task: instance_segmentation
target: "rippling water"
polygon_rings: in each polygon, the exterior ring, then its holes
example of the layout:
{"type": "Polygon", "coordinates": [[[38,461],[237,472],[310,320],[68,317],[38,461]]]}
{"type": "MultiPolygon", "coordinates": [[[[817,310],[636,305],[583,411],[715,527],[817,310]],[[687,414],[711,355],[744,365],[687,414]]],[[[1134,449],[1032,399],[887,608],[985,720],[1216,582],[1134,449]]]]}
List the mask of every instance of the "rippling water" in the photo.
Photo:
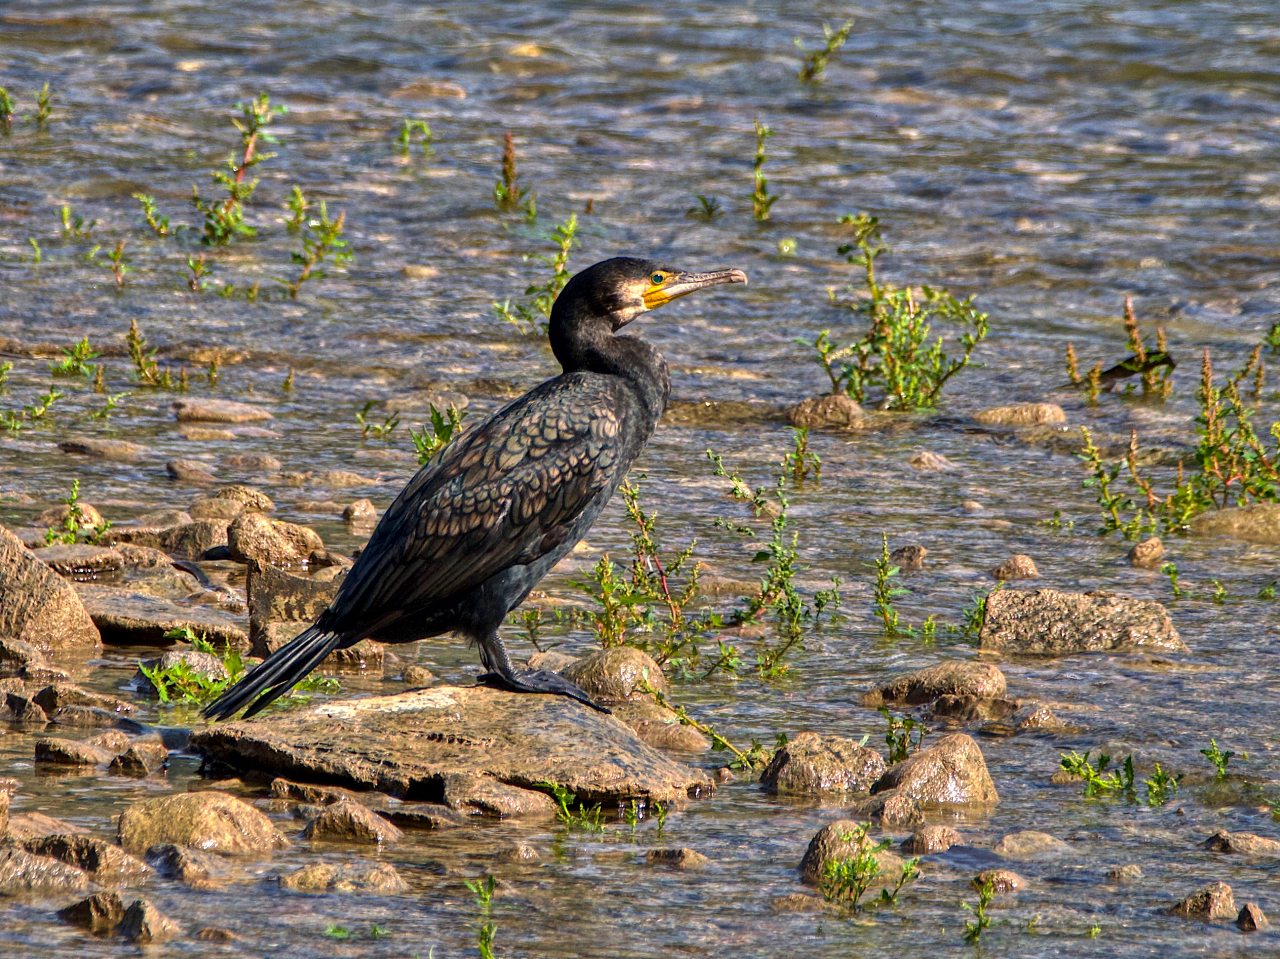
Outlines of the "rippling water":
{"type": "MultiPolygon", "coordinates": [[[[1072,424],[1168,446],[1189,436],[1200,349],[1210,347],[1220,370],[1238,366],[1276,314],[1280,31],[1270,3],[864,3],[855,8],[709,4],[206,4],[14,2],[0,9],[0,80],[27,113],[47,79],[56,110],[47,134],[20,120],[0,142],[0,334],[12,338],[10,410],[47,389],[49,355],[85,335],[105,352],[111,391],[131,390],[108,427],[86,417],[102,398],[71,384],[50,425],[0,442],[0,489],[35,499],[4,504],[4,522],[22,525],[79,477],[84,497],[115,521],[191,501],[193,490],[165,478],[166,458],[203,458],[228,480],[245,478],[219,463],[229,453],[272,452],[288,471],[355,469],[368,485],[336,491],[257,477],[288,518],[312,523],[341,548],[359,542],[315,502],[369,495],[385,506],[412,468],[362,446],[353,415],[365,403],[428,388],[463,393],[477,416],[557,370],[548,348],[494,319],[491,303],[518,295],[545,271],[520,255],[551,250],[539,234],[577,212],[582,243],[571,268],[625,252],[689,268],[742,267],[752,284],[684,301],[638,323],[672,362],[674,400],[751,400],[779,407],[823,390],[826,377],[794,339],[850,326],[826,294],[855,278],[840,256],[838,214],[867,209],[887,223],[886,276],[976,294],[994,329],[937,414],[858,436],[818,435],[823,481],[794,496],[806,590],[843,577],[847,621],[812,638],[784,680],[676,684],[676,696],[739,741],[807,730],[880,740],[882,722],[857,700],[875,678],[971,651],[952,639],[882,641],[871,618],[867,568],[881,542],[925,544],[932,560],[901,604],[905,619],[954,621],[991,566],[1015,551],[1033,554],[1048,585],[1170,599],[1161,577],[1127,567],[1122,544],[1090,535],[1097,522],[1075,458],[973,428],[966,414],[1001,402],[1048,398],[1071,340],[1086,367],[1124,356],[1120,304],[1129,293],[1147,330],[1161,324],[1180,363],[1175,399],[1162,406],[1109,397],[1095,410],[1059,393],[1072,424]],[[294,183],[345,215],[355,263],[289,302],[251,303],[188,292],[180,275],[196,237],[148,238],[131,193],[148,191],[175,221],[193,222],[187,199],[234,147],[230,105],[264,91],[289,107],[249,212],[260,237],[209,253],[215,282],[266,286],[290,269],[282,205],[294,183]],[[199,371],[210,347],[225,357],[217,395],[267,405],[279,435],[192,442],[175,431],[168,396],[130,387],[122,339],[132,317],[168,362],[199,371]],[[793,39],[851,15],[856,29],[818,87],[798,84],[793,39]],[[537,189],[537,224],[496,214],[492,191],[505,130],[516,136],[522,185],[537,189]],[[66,456],[54,444],[70,432],[143,442],[153,455],[130,465],[66,456]],[[754,119],[774,128],[766,171],[778,200],[768,224],[752,221],[749,200],[754,119]],[[123,293],[83,254],[126,238],[133,267],[123,293]],[[392,142],[404,117],[430,122],[435,156],[402,158],[392,142]],[[88,241],[60,238],[58,208],[101,221],[88,241]],[[951,457],[959,471],[921,474],[906,463],[919,448],[951,457]],[[685,216],[698,193],[720,198],[725,214],[708,223],[685,216]],[[1056,507],[1077,523],[1073,532],[1038,526],[1056,507]]],[[[1157,910],[1212,878],[1277,912],[1275,866],[1203,852],[1196,845],[1217,827],[1274,834],[1272,818],[1234,790],[1188,787],[1165,809],[1092,801],[1048,782],[1062,750],[1109,747],[1185,770],[1207,769],[1198,751],[1214,735],[1250,783],[1274,787],[1278,705],[1274,606],[1251,598],[1275,575],[1276,549],[1173,538],[1168,549],[1194,590],[1172,612],[1194,655],[1172,666],[1134,655],[1003,663],[1013,695],[1050,702],[1080,733],[981,740],[1003,802],[991,814],[957,824],[977,847],[1015,829],[1041,828],[1073,842],[1069,856],[1019,867],[1031,888],[1000,907],[982,951],[1000,955],[1271,954],[1275,939],[1169,919],[1157,910]],[[1106,867],[1138,862],[1145,877],[1130,887],[1103,884],[1106,867]],[[1214,577],[1228,590],[1225,604],[1209,602],[1214,577]]],[[[865,922],[771,912],[772,899],[798,890],[794,869],[811,834],[838,810],[770,799],[742,780],[672,816],[662,841],[700,849],[717,867],[673,880],[637,864],[657,838],[588,837],[494,825],[485,839],[534,843],[543,864],[509,869],[494,911],[498,955],[620,956],[966,952],[960,901],[980,858],[937,857],[898,907],[865,922]]],[[[147,895],[190,927],[213,921],[238,933],[218,954],[294,956],[474,954],[476,913],[458,877],[490,869],[484,844],[459,834],[421,835],[387,854],[414,886],[413,896],[390,899],[290,896],[263,880],[204,895],[154,882],[147,895]],[[380,940],[324,938],[328,923],[388,932],[380,940]]],[[[705,424],[661,429],[641,463],[643,492],[677,543],[697,532],[700,554],[720,576],[753,579],[752,551],[710,525],[724,504],[702,452],[712,446],[755,482],[765,482],[791,438],[780,423],[735,428],[705,424]]],[[[0,738],[4,773],[24,780],[14,808],[40,808],[107,835],[119,808],[157,783],[42,775],[32,770],[30,735],[0,738]]],[[[6,906],[0,949],[28,955],[117,955],[118,945],[78,938],[37,902],[6,906]]],[[[412,653],[451,681],[478,671],[468,651],[438,642],[412,653]]],[[[587,561],[628,541],[617,503],[592,533],[587,561]]],[[[110,649],[94,684],[115,688],[141,651],[110,649]]],[[[263,875],[314,858],[298,843],[263,875]]],[[[197,764],[177,760],[168,781],[180,789],[197,764]]],[[[182,941],[171,952],[210,955],[216,947],[182,941]]],[[[548,591],[571,597],[570,574],[557,574],[548,591]]],[[[410,449],[402,426],[390,446],[410,449]]]]}

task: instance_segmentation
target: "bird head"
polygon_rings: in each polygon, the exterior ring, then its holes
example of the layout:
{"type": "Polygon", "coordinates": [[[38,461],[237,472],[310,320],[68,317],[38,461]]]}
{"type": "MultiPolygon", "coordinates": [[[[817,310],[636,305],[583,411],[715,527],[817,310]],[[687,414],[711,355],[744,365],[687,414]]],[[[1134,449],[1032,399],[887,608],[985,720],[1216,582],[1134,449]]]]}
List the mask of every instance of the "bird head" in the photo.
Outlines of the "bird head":
{"type": "Polygon", "coordinates": [[[552,325],[556,326],[558,313],[565,321],[573,314],[607,318],[615,332],[644,313],[700,289],[728,283],[747,283],[746,274],[739,269],[696,273],[674,269],[651,260],[627,257],[619,257],[599,262],[571,277],[553,306],[552,325]]]}

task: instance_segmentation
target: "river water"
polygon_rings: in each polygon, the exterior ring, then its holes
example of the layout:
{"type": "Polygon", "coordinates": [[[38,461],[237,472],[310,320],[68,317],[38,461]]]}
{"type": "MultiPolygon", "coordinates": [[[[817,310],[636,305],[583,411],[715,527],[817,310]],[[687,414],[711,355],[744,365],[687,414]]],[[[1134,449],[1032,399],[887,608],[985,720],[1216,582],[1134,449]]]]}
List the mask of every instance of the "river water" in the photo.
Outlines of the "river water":
{"type": "MultiPolygon", "coordinates": [[[[993,812],[956,821],[972,848],[930,859],[900,905],[857,918],[774,912],[774,899],[800,890],[794,869],[811,835],[840,809],[767,797],[746,776],[635,835],[614,826],[602,836],[502,825],[477,833],[421,833],[386,854],[413,886],[409,897],[299,897],[265,878],[315,858],[303,842],[216,894],[153,882],[146,895],[188,927],[217,923],[238,936],[224,945],[181,939],[170,954],[306,956],[474,956],[478,913],[460,879],[494,870],[507,882],[493,904],[497,956],[968,954],[959,904],[1001,834],[1035,827],[1070,841],[1070,854],[1015,866],[1030,886],[1001,903],[980,950],[986,955],[1274,955],[1275,937],[1172,919],[1159,910],[1214,878],[1277,912],[1275,865],[1207,852],[1197,845],[1218,828],[1280,835],[1258,795],[1277,792],[1276,604],[1254,597],[1276,574],[1275,548],[1166,536],[1189,595],[1173,603],[1165,578],[1125,563],[1126,542],[1096,537],[1097,510],[1073,455],[972,426],[973,410],[1049,398],[1101,435],[1173,448],[1190,442],[1200,351],[1209,346],[1219,371],[1239,366],[1276,315],[1280,31],[1269,3],[864,3],[851,7],[768,4],[539,4],[40,2],[0,8],[0,82],[18,101],[18,119],[0,142],[0,325],[14,367],[3,409],[14,411],[48,389],[51,354],[85,336],[103,353],[110,392],[130,392],[108,423],[89,418],[103,397],[67,380],[48,422],[0,444],[4,523],[22,526],[79,478],[83,497],[119,523],[150,509],[187,506],[195,492],[166,478],[165,460],[190,457],[268,490],[283,518],[312,524],[340,549],[360,543],[321,502],[368,496],[385,506],[413,469],[403,461],[421,407],[386,442],[363,442],[354,417],[367,401],[455,391],[476,417],[558,370],[542,340],[516,334],[492,309],[547,273],[521,254],[553,252],[541,235],[576,212],[580,224],[570,270],[616,254],[646,255],[685,269],[744,268],[752,282],[670,305],[636,325],[671,361],[674,401],[748,400],[776,410],[827,388],[825,375],[796,338],[853,332],[852,314],[828,302],[857,272],[838,255],[839,215],[866,209],[886,224],[885,277],[977,295],[993,329],[933,416],[899,416],[877,431],[814,435],[822,480],[792,494],[805,592],[842,577],[843,620],[810,636],[784,678],[675,682],[673,696],[739,743],[809,730],[882,742],[883,720],[858,700],[876,679],[975,651],[952,634],[884,640],[871,613],[869,569],[882,543],[926,545],[930,561],[899,603],[904,620],[954,622],[995,564],[1016,551],[1032,554],[1048,587],[1109,589],[1166,602],[1193,655],[1166,661],[1125,654],[1002,663],[1013,695],[1049,703],[1075,732],[979,739],[1002,800],[993,812]],[[187,199],[237,144],[231,105],[264,91],[289,108],[247,214],[259,236],[205,251],[192,233],[150,236],[130,194],[146,191],[174,222],[197,223],[187,199]],[[269,288],[291,269],[284,205],[293,184],[344,215],[355,262],[289,300],[253,302],[187,290],[185,258],[207,251],[212,284],[269,288]],[[190,440],[175,430],[168,395],[132,385],[123,337],[134,317],[164,363],[189,366],[193,392],[262,404],[273,412],[272,435],[190,440]],[[1120,306],[1128,293],[1148,335],[1162,325],[1179,366],[1166,404],[1106,395],[1096,408],[1059,391],[1068,340],[1086,367],[1126,356],[1120,306]],[[1049,785],[1062,751],[1100,748],[1186,773],[1184,789],[1164,808],[1082,798],[1078,788],[1049,785]],[[355,470],[367,485],[335,490],[239,474],[221,458],[250,452],[277,455],[287,471],[355,470]],[[793,40],[850,16],[856,27],[818,85],[800,84],[793,40]],[[504,131],[516,138],[521,186],[537,190],[537,223],[493,209],[504,131]],[[55,444],[69,434],[128,439],[150,451],[134,464],[67,456],[55,444]],[[768,223],[751,218],[752,121],[772,127],[765,171],[777,200],[768,223]],[[642,865],[647,849],[674,843],[709,855],[713,869],[673,876],[642,865]],[[1228,786],[1208,787],[1202,750],[1211,737],[1236,753],[1228,786]],[[431,124],[434,155],[400,154],[393,141],[406,117],[431,124]],[[495,866],[487,851],[518,839],[540,850],[539,865],[495,866]],[[123,237],[131,268],[118,292],[104,257],[123,237]],[[45,80],[54,96],[48,131],[26,119],[45,80]],[[951,458],[955,471],[918,471],[906,461],[921,449],[951,458]],[[86,239],[61,234],[62,205],[96,225],[86,239]],[[708,222],[686,215],[698,194],[719,198],[723,213],[708,222]],[[1106,869],[1136,862],[1144,878],[1124,887],[1105,883],[1106,869]],[[223,357],[216,388],[200,378],[211,349],[223,357]],[[1056,509],[1074,529],[1043,526],[1056,509]]],[[[662,428],[641,461],[643,495],[670,544],[699,537],[698,554],[719,577],[752,580],[754,547],[712,526],[731,511],[704,458],[710,447],[753,483],[767,483],[792,437],[782,422],[735,425],[706,420],[662,428]]],[[[22,779],[14,810],[41,809],[109,837],[118,810],[142,793],[186,785],[199,763],[178,757],[165,782],[42,775],[31,764],[32,735],[0,737],[0,774],[22,779]]],[[[54,921],[47,903],[4,904],[0,951],[17,955],[119,955],[119,943],[86,939],[54,921]]],[[[452,682],[475,676],[473,653],[445,640],[406,652],[452,682]]],[[[616,502],[591,534],[584,563],[628,543],[628,525],[616,502]]],[[[90,684],[117,690],[143,651],[109,647],[90,684]]],[[[552,597],[580,597],[563,571],[546,581],[552,597]]],[[[591,645],[586,632],[551,633],[571,651],[591,645]]],[[[1265,390],[1259,421],[1269,425],[1275,381],[1265,390]]]]}

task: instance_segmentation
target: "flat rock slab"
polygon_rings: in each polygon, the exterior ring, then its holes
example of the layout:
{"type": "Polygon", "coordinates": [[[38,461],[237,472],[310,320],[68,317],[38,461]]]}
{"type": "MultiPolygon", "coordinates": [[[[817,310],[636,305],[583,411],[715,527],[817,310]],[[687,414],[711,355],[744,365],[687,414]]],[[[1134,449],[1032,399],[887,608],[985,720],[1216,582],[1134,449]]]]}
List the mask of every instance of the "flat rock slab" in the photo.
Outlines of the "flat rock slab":
{"type": "Polygon", "coordinates": [[[648,746],[620,721],[561,696],[510,693],[482,687],[443,686],[379,697],[328,702],[279,715],[200,729],[191,734],[190,747],[236,768],[261,770],[294,778],[387,792],[408,800],[442,802],[446,776],[472,773],[512,786],[532,789],[545,782],[563,786],[588,803],[625,801],[635,798],[667,802],[714,790],[707,774],[675,762],[648,746]]]}
{"type": "Polygon", "coordinates": [[[1280,544],[1280,504],[1268,503],[1258,503],[1245,506],[1207,511],[1192,519],[1190,527],[1194,535],[1231,538],[1259,544],[1280,544]]]}
{"type": "Polygon", "coordinates": [[[247,647],[249,640],[245,623],[228,613],[211,606],[186,606],[145,593],[87,583],[75,583],[81,601],[106,642],[149,645],[169,643],[164,634],[170,630],[189,627],[213,642],[223,642],[239,647],[247,647]]]}
{"type": "Polygon", "coordinates": [[[1173,625],[1166,609],[1159,602],[1134,600],[1103,592],[1073,593],[1050,589],[1028,590],[1005,590],[991,593],[987,598],[984,619],[979,635],[979,648],[1013,654],[1057,656],[1143,646],[1184,653],[1189,651],[1173,625]]]}
{"type": "Polygon", "coordinates": [[[176,401],[172,406],[177,422],[211,422],[236,424],[272,420],[272,414],[264,408],[234,401],[211,399],[188,399],[176,401]]]}
{"type": "Polygon", "coordinates": [[[124,558],[117,550],[85,544],[57,544],[33,550],[33,555],[48,565],[56,572],[65,577],[74,577],[122,570],[124,563],[124,558]]]}

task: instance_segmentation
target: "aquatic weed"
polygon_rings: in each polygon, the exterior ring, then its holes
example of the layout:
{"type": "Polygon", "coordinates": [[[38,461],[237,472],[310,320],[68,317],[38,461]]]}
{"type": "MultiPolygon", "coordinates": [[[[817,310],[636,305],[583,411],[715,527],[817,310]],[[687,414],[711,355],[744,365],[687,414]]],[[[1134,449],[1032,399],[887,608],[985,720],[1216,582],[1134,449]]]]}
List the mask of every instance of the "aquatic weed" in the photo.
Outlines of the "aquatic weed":
{"type": "Polygon", "coordinates": [[[8,392],[9,384],[9,376],[13,368],[13,363],[6,361],[0,364],[0,393],[4,393],[8,392]]]}
{"type": "Polygon", "coordinates": [[[108,256],[110,267],[116,286],[117,290],[122,290],[124,286],[124,277],[130,270],[129,265],[130,261],[124,254],[126,242],[122,237],[117,244],[115,248],[108,256]]]}
{"type": "Polygon", "coordinates": [[[169,369],[160,367],[155,358],[157,348],[148,349],[149,344],[139,328],[136,317],[131,322],[130,329],[126,336],[126,342],[134,369],[135,378],[140,385],[148,387],[169,390],[177,390],[181,388],[181,383],[175,381],[169,369]]]}
{"type": "MultiPolygon", "coordinates": [[[[437,452],[445,447],[460,431],[462,420],[466,417],[466,412],[460,412],[454,404],[449,405],[446,412],[442,414],[432,403],[430,409],[430,423],[422,425],[421,432],[415,433],[412,427],[409,428],[409,435],[414,445],[419,465],[425,465],[437,452]]],[[[291,378],[289,389],[292,389],[291,378]]]]}
{"type": "Polygon", "coordinates": [[[420,120],[412,120],[405,118],[403,122],[402,128],[396,140],[397,148],[407,157],[415,141],[415,135],[424,157],[431,156],[434,152],[432,145],[432,132],[428,122],[420,120]]]}
{"type": "Polygon", "coordinates": [[[891,840],[885,839],[874,843],[869,840],[870,823],[859,823],[852,830],[842,831],[838,836],[842,842],[855,844],[858,850],[854,856],[843,858],[829,858],[823,864],[823,871],[818,887],[827,902],[843,906],[855,911],[860,908],[860,901],[873,881],[883,872],[877,855],[891,846],[891,840]]]}
{"type": "Polygon", "coordinates": [[[52,99],[48,82],[45,82],[37,97],[37,110],[32,119],[37,126],[44,127],[49,124],[52,113],[52,99]]]}
{"type": "Polygon", "coordinates": [[[1215,739],[1211,738],[1209,747],[1198,751],[1206,757],[1216,770],[1215,779],[1219,781],[1225,780],[1228,776],[1227,767],[1230,759],[1236,754],[1231,751],[1223,752],[1218,746],[1215,739]]]}
{"type": "Polygon", "coordinates": [[[186,262],[190,275],[186,277],[189,291],[198,293],[207,290],[209,285],[205,278],[210,272],[206,262],[205,254],[201,253],[197,256],[187,256],[186,262]]]}
{"type": "Polygon", "coordinates": [[[817,454],[809,450],[809,429],[805,427],[792,427],[794,448],[784,456],[784,468],[789,471],[794,485],[798,487],[802,485],[811,472],[815,480],[819,479],[821,474],[821,459],[817,454]]]}
{"type": "MultiPolygon", "coordinates": [[[[876,582],[873,588],[873,608],[881,619],[885,635],[892,637],[899,635],[899,615],[893,607],[893,599],[910,591],[895,584],[893,579],[900,574],[900,568],[892,564],[887,544],[887,533],[882,533],[882,553],[874,564],[862,564],[876,570],[876,582]]],[[[905,632],[910,632],[909,626],[905,632]]]]}
{"type": "Polygon", "coordinates": [[[977,945],[983,933],[991,924],[991,920],[987,913],[987,908],[993,900],[995,895],[994,881],[988,877],[978,889],[979,897],[976,907],[964,901],[960,903],[961,907],[974,914],[974,920],[965,922],[965,941],[977,945]]]}
{"type": "Polygon", "coordinates": [[[55,377],[90,377],[89,362],[101,355],[92,349],[87,334],[84,338],[73,346],[61,348],[64,357],[61,362],[54,364],[49,364],[50,373],[55,377]]]}
{"type": "Polygon", "coordinates": [[[60,209],[60,215],[63,234],[65,238],[76,239],[84,239],[89,237],[93,229],[98,225],[99,221],[95,219],[86,225],[83,217],[73,212],[70,205],[63,205],[60,209]]]}
{"type": "Polygon", "coordinates": [[[604,829],[602,818],[602,805],[598,804],[589,808],[579,802],[573,792],[560,784],[546,781],[535,784],[548,790],[557,805],[557,819],[570,829],[583,829],[589,832],[603,833],[604,829]]]}
{"type": "Polygon", "coordinates": [[[757,120],[753,121],[756,139],[756,150],[753,162],[754,187],[750,198],[752,202],[754,218],[758,221],[770,220],[772,206],[779,197],[769,193],[767,180],[762,169],[767,159],[765,147],[766,140],[775,134],[770,128],[757,120]]]}
{"type": "Polygon", "coordinates": [[[1120,767],[1103,776],[1110,764],[1111,758],[1107,753],[1100,753],[1093,766],[1089,762],[1089,751],[1081,756],[1073,750],[1068,754],[1062,754],[1060,761],[1061,768],[1068,773],[1084,781],[1084,795],[1091,796],[1106,792],[1132,793],[1134,786],[1134,768],[1132,756],[1128,756],[1120,767]]]}
{"type": "Polygon", "coordinates": [[[527,220],[531,222],[536,219],[536,193],[526,189],[520,189],[517,178],[516,151],[512,134],[508,130],[504,136],[504,145],[500,179],[494,184],[494,203],[500,211],[509,213],[523,211],[527,220]]]}
{"type": "Polygon", "coordinates": [[[257,165],[277,155],[259,150],[260,144],[274,144],[280,141],[265,130],[277,116],[288,113],[285,105],[272,106],[265,91],[252,101],[235,104],[242,116],[231,120],[241,136],[242,150],[239,158],[234,154],[226,160],[227,171],[213,170],[210,177],[225,191],[225,198],[203,199],[196,184],[192,188],[191,204],[204,218],[202,242],[211,245],[225,245],[237,236],[255,236],[256,230],[244,222],[244,206],[252,197],[258,182],[256,177],[246,183],[246,174],[257,165]]]}
{"type": "Polygon", "coordinates": [[[558,247],[553,254],[530,253],[523,256],[524,261],[537,260],[551,268],[551,274],[544,282],[528,285],[523,295],[530,299],[513,307],[509,298],[500,304],[495,301],[493,307],[498,316],[510,323],[524,335],[544,335],[549,327],[549,319],[554,301],[571,276],[567,268],[570,252],[578,243],[576,236],[578,224],[577,215],[573,214],[550,233],[542,235],[558,247]]]}
{"type": "Polygon", "coordinates": [[[140,192],[131,195],[140,202],[144,218],[148,226],[156,236],[163,237],[173,236],[182,226],[170,227],[168,217],[160,215],[157,209],[154,197],[140,192]]]}
{"type": "Polygon", "coordinates": [[[291,253],[291,261],[301,268],[297,276],[291,279],[276,279],[277,283],[281,284],[290,299],[296,299],[300,289],[305,282],[326,277],[327,273],[322,266],[327,259],[335,266],[345,265],[353,259],[347,241],[342,238],[345,226],[345,211],[340,212],[335,221],[328,218],[326,202],[321,200],[319,217],[308,218],[305,222],[301,251],[291,253]]]}
{"type": "Polygon", "coordinates": [[[492,901],[496,881],[494,875],[490,874],[485,879],[469,880],[464,880],[464,884],[472,893],[478,906],[483,910],[487,911],[492,901]]]}
{"type": "Polygon", "coordinates": [[[1166,562],[1161,567],[1161,571],[1169,578],[1173,596],[1175,600],[1181,597],[1185,591],[1179,585],[1179,572],[1177,566],[1171,562],[1166,562]]]}
{"type": "Polygon", "coordinates": [[[362,441],[367,442],[371,436],[388,443],[391,433],[400,425],[400,416],[398,411],[393,411],[385,417],[380,425],[369,418],[369,414],[377,404],[377,400],[370,400],[365,403],[360,411],[355,414],[355,418],[360,428],[362,441]]]}
{"type": "Polygon", "coordinates": [[[0,87],[0,124],[7,132],[12,128],[15,112],[15,103],[5,88],[0,87]]]}
{"type": "Polygon", "coordinates": [[[131,395],[128,391],[115,394],[109,394],[106,396],[103,408],[90,414],[91,418],[107,421],[113,412],[117,410],[119,401],[131,395]]]}
{"type": "Polygon", "coordinates": [[[1162,769],[1161,765],[1157,762],[1152,776],[1142,781],[1147,791],[1147,797],[1146,801],[1148,806],[1157,807],[1164,804],[1177,791],[1178,781],[1177,777],[1170,775],[1162,769]]]}
{"type": "Polygon", "coordinates": [[[833,31],[829,23],[822,23],[824,45],[812,51],[806,50],[804,43],[800,37],[794,38],[794,44],[806,55],[798,74],[800,81],[815,83],[820,82],[831,56],[845,44],[853,26],[853,20],[847,20],[838,29],[833,31]]]}
{"type": "Polygon", "coordinates": [[[723,213],[721,202],[717,197],[700,194],[694,194],[698,204],[688,209],[686,215],[702,219],[708,223],[723,213]]]}
{"type": "Polygon", "coordinates": [[[878,710],[885,719],[887,724],[885,740],[889,749],[888,762],[892,764],[908,759],[912,752],[922,748],[923,741],[929,730],[924,724],[908,717],[898,717],[891,714],[887,706],[881,705],[878,710]]]}
{"type": "Polygon", "coordinates": [[[901,866],[901,870],[892,890],[881,889],[881,902],[887,905],[893,905],[897,903],[898,897],[904,887],[909,883],[914,881],[920,877],[921,873],[918,867],[920,861],[919,857],[914,857],[904,861],[901,866]]]}

